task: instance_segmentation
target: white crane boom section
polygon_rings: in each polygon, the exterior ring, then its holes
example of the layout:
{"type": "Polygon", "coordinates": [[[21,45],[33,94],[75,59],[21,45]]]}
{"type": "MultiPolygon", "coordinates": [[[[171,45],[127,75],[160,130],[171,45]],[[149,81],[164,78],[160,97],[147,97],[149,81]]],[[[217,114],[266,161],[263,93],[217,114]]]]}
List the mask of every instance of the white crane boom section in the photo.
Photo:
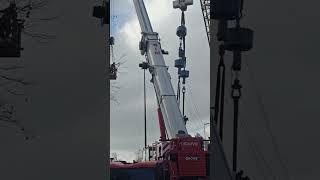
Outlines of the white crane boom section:
{"type": "Polygon", "coordinates": [[[165,124],[168,138],[175,138],[179,131],[183,131],[187,135],[187,131],[183,117],[179,107],[173,87],[171,83],[170,76],[168,72],[168,68],[165,63],[163,55],[161,49],[161,45],[157,33],[153,32],[153,31],[146,9],[143,0],[133,0],[136,11],[140,25],[142,33],[142,39],[140,45],[141,54],[146,56],[147,61],[149,65],[149,70],[152,76],[152,81],[155,87],[155,91],[165,124]]]}

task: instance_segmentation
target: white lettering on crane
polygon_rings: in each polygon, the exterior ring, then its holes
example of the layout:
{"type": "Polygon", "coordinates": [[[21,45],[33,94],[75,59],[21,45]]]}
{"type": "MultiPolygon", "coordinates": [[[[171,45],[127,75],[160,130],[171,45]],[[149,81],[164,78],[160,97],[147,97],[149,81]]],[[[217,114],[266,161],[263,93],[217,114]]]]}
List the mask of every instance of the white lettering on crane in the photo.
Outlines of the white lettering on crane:
{"type": "Polygon", "coordinates": [[[190,146],[197,146],[198,144],[198,142],[183,142],[183,145],[190,146]]]}
{"type": "Polygon", "coordinates": [[[196,161],[200,159],[199,157],[195,156],[188,156],[184,159],[187,160],[196,160],[196,161]]]}

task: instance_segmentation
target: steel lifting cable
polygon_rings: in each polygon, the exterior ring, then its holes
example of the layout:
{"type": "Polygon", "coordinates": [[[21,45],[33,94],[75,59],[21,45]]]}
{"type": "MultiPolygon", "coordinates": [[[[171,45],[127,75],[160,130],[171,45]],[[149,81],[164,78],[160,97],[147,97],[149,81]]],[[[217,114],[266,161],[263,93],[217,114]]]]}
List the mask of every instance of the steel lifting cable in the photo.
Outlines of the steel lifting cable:
{"type": "Polygon", "coordinates": [[[186,107],[190,115],[191,121],[190,119],[189,125],[190,123],[192,124],[191,129],[191,131],[195,131],[199,129],[202,129],[203,127],[199,120],[199,118],[197,116],[195,111],[193,111],[194,109],[190,106],[191,105],[187,103],[186,107]]]}
{"type": "Polygon", "coordinates": [[[257,86],[255,82],[254,76],[253,73],[249,67],[249,65],[247,61],[245,64],[247,67],[252,85],[259,105],[259,107],[266,125],[266,129],[268,133],[271,138],[271,142],[274,150],[279,161],[284,171],[284,172],[288,179],[292,179],[289,177],[291,177],[288,171],[288,169],[285,163],[284,162],[279,150],[279,147],[275,137],[271,129],[270,121],[268,117],[269,117],[263,102],[257,86]]]}
{"type": "MultiPolygon", "coordinates": [[[[239,73],[241,70],[241,47],[242,43],[239,47],[235,47],[231,48],[233,53],[233,58],[232,69],[231,71],[235,74],[233,83],[231,86],[232,90],[231,91],[231,96],[233,100],[234,107],[234,111],[233,134],[233,163],[232,168],[233,166],[233,171],[237,172],[238,151],[238,129],[239,109],[239,101],[241,97],[241,90],[242,86],[240,83],[239,77],[239,73]]],[[[240,18],[242,17],[237,17],[236,20],[236,28],[239,33],[240,31],[241,27],[240,26],[240,18]]],[[[238,34],[238,37],[242,35],[238,34]]]]}
{"type": "Polygon", "coordinates": [[[110,44],[111,54],[112,58],[110,59],[112,59],[112,63],[115,63],[115,58],[114,53],[113,44],[110,44]]]}
{"type": "Polygon", "coordinates": [[[186,101],[186,106],[187,110],[190,114],[190,118],[193,120],[190,120],[190,124],[192,121],[195,127],[196,126],[198,127],[191,129],[194,130],[201,129],[203,124],[203,122],[200,117],[196,108],[196,107],[192,101],[193,101],[191,97],[192,95],[191,89],[190,86],[187,86],[187,87],[189,90],[190,94],[189,99],[191,103],[187,103],[187,101],[189,102],[187,98],[185,99],[186,101]],[[191,106],[192,104],[193,106],[193,107],[191,106]],[[194,120],[196,121],[193,121],[194,120]]]}
{"type": "Polygon", "coordinates": [[[225,82],[225,70],[224,57],[225,51],[222,45],[220,45],[219,48],[219,52],[220,58],[217,72],[216,89],[215,107],[214,109],[215,111],[214,116],[214,120],[217,125],[218,123],[218,118],[220,114],[219,126],[220,124],[219,134],[222,141],[223,133],[223,119],[224,101],[225,82]],[[220,109],[221,107],[221,111],[220,109]]]}
{"type": "MultiPolygon", "coordinates": [[[[273,180],[276,180],[276,178],[269,163],[266,160],[258,145],[256,143],[254,139],[250,133],[248,132],[250,131],[249,128],[245,122],[240,120],[240,126],[241,126],[245,129],[244,132],[247,137],[248,142],[249,146],[249,149],[257,156],[262,160],[262,162],[267,170],[269,172],[265,173],[265,170],[261,170],[264,172],[262,174],[266,180],[269,178],[267,177],[272,176],[272,177],[273,180]],[[269,174],[269,176],[266,176],[265,174],[269,174]]],[[[260,159],[255,158],[258,165],[260,165],[259,160],[260,159]]],[[[259,170],[261,168],[260,166],[259,170]]],[[[263,167],[262,169],[264,169],[263,167]]]]}
{"type": "Polygon", "coordinates": [[[182,58],[175,62],[177,63],[175,66],[180,69],[178,71],[179,78],[177,90],[177,99],[179,106],[180,104],[180,100],[181,92],[182,90],[182,114],[185,121],[186,123],[187,118],[185,115],[185,93],[186,95],[185,79],[189,76],[188,72],[185,67],[186,63],[185,51],[186,45],[185,38],[186,34],[185,21],[185,15],[183,10],[182,9],[181,18],[181,25],[178,27],[177,32],[177,36],[178,36],[180,41],[179,50],[179,57],[182,58]],[[182,79],[182,87],[181,84],[181,77],[182,79]]]}
{"type": "Polygon", "coordinates": [[[180,105],[180,90],[181,82],[179,77],[178,79],[177,92],[177,97],[178,105],[180,105]]]}
{"type": "MultiPolygon", "coordinates": [[[[200,114],[198,109],[196,105],[193,101],[194,101],[193,98],[193,94],[190,86],[187,85],[187,87],[189,91],[190,95],[189,98],[190,104],[193,106],[188,106],[187,104],[187,109],[188,107],[190,108],[188,112],[192,112],[191,110],[193,110],[194,114],[192,113],[192,116],[193,114],[195,118],[191,118],[197,120],[193,123],[198,127],[192,129],[203,129],[203,127],[204,123],[199,114],[200,114]]],[[[188,100],[187,98],[186,100],[188,100]]]]}
{"type": "Polygon", "coordinates": [[[237,153],[238,145],[237,147],[238,141],[238,127],[239,109],[239,101],[241,97],[241,89],[242,87],[240,83],[240,80],[236,77],[233,84],[232,85],[232,90],[231,94],[234,104],[234,127],[233,132],[234,130],[233,137],[234,141],[233,142],[233,170],[236,171],[237,169],[237,153]]]}
{"type": "MultiPolygon", "coordinates": [[[[114,53],[114,47],[113,49],[114,43],[114,38],[115,37],[111,36],[109,37],[111,52],[112,59],[111,57],[112,60],[112,63],[111,68],[116,68],[115,65],[116,67],[116,62],[115,58],[116,60],[114,53]]],[[[111,7],[110,9],[111,13],[111,22],[115,28],[116,24],[114,16],[115,17],[113,14],[115,13],[115,6],[114,1],[112,4],[110,1],[111,7]]],[[[113,33],[113,28],[110,28],[110,30],[111,32],[109,33],[113,33]]],[[[104,0],[103,4],[104,4],[107,2],[104,0]]]]}
{"type": "Polygon", "coordinates": [[[144,73],[144,84],[143,82],[144,90],[144,123],[145,135],[144,139],[145,137],[144,141],[145,139],[144,143],[145,141],[145,149],[147,146],[147,131],[146,120],[147,116],[146,101],[146,69],[143,69],[144,73]]]}
{"type": "Polygon", "coordinates": [[[183,116],[185,116],[185,95],[186,89],[185,91],[185,86],[182,87],[183,99],[182,101],[183,105],[182,103],[183,109],[183,116]]]}
{"type": "MultiPolygon", "coordinates": [[[[191,114],[195,116],[191,119],[195,121],[192,121],[199,127],[197,128],[201,127],[202,129],[203,125],[203,122],[200,117],[196,110],[195,106],[194,108],[194,103],[193,103],[191,98],[189,98],[189,99],[191,103],[187,103],[187,109],[189,106],[189,108],[188,112],[193,113],[191,114]],[[193,106],[193,107],[191,106],[192,104],[193,106]]],[[[188,100],[187,98],[186,100],[188,100]]]]}
{"type": "MultiPolygon", "coordinates": [[[[182,11],[181,20],[181,25],[185,26],[185,16],[184,11],[182,11]]],[[[185,43],[186,45],[185,41],[185,37],[184,35],[182,39],[183,43],[184,56],[185,58],[185,49],[186,51],[185,43]]]]}
{"type": "Polygon", "coordinates": [[[225,70],[224,57],[223,59],[225,52],[225,51],[221,45],[220,48],[219,52],[221,59],[220,64],[221,62],[222,73],[221,88],[221,92],[220,96],[221,94],[220,103],[220,121],[219,119],[220,124],[219,127],[220,127],[219,131],[221,140],[223,139],[223,123],[224,107],[224,101],[225,85],[225,70]]]}
{"type": "MultiPolygon", "coordinates": [[[[261,150],[258,145],[255,141],[251,134],[249,134],[249,128],[246,123],[245,121],[241,121],[240,119],[240,126],[241,126],[246,129],[244,130],[245,134],[248,138],[249,149],[255,153],[256,155],[257,156],[261,158],[259,159],[263,161],[262,162],[270,175],[271,177],[272,175],[272,179],[276,180],[276,178],[270,165],[265,158],[261,150]]],[[[231,78],[232,80],[238,78],[239,78],[238,72],[231,71],[231,78]]],[[[230,94],[232,94],[232,91],[233,89],[231,85],[230,94]]],[[[269,178],[264,175],[263,173],[264,179],[268,179],[269,178]]],[[[259,161],[257,158],[256,160],[259,165],[259,161]]]]}
{"type": "Polygon", "coordinates": [[[190,127],[190,130],[193,131],[197,131],[203,129],[203,124],[200,123],[200,122],[193,110],[192,107],[191,108],[188,104],[186,107],[188,111],[189,113],[190,111],[190,117],[191,119],[189,123],[190,127]]]}
{"type": "MultiPolygon", "coordinates": [[[[179,49],[182,49],[183,50],[183,54],[181,55],[183,59],[184,57],[185,59],[185,36],[180,36],[179,40],[180,38],[179,49]]],[[[182,10],[181,21],[181,25],[183,25],[184,27],[185,23],[184,13],[182,10]]],[[[180,79],[179,77],[179,81],[180,83],[180,79]]]]}
{"type": "Polygon", "coordinates": [[[187,83],[187,87],[189,91],[190,95],[190,101],[193,106],[193,107],[195,110],[195,112],[198,118],[201,122],[203,124],[204,124],[203,120],[200,118],[200,114],[198,108],[194,102],[193,97],[194,97],[190,86],[189,87],[187,83]]]}

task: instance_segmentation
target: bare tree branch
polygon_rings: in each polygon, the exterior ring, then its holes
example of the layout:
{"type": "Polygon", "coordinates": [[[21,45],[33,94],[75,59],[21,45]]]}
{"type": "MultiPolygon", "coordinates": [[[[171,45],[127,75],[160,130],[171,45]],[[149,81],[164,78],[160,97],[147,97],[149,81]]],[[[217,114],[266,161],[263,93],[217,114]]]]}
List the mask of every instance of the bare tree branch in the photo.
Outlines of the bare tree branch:
{"type": "Polygon", "coordinates": [[[28,131],[26,131],[25,127],[19,121],[15,119],[13,119],[13,116],[15,111],[14,106],[9,104],[4,104],[6,105],[0,105],[0,127],[6,127],[4,128],[13,127],[18,129],[18,133],[23,135],[27,141],[28,140],[35,138],[35,137],[33,134],[28,131]]]}
{"type": "Polygon", "coordinates": [[[34,33],[28,32],[24,30],[23,33],[27,35],[35,38],[48,39],[54,39],[57,37],[55,35],[51,35],[42,33],[34,33]]]}
{"type": "MultiPolygon", "coordinates": [[[[41,33],[29,31],[30,30],[26,31],[26,28],[30,29],[30,28],[40,24],[37,22],[49,21],[53,20],[58,19],[58,16],[51,17],[29,18],[31,10],[36,10],[42,8],[48,4],[48,0],[17,0],[12,3],[8,1],[5,8],[1,7],[0,14],[0,18],[2,26],[0,28],[1,38],[5,40],[9,40],[20,43],[20,38],[19,40],[13,39],[20,35],[16,33],[21,31],[26,35],[32,37],[33,39],[39,42],[46,40],[46,41],[57,38],[56,36],[45,33],[41,33]]],[[[34,83],[29,82],[19,77],[12,77],[11,73],[15,73],[15,70],[19,70],[24,68],[23,66],[15,65],[9,66],[0,66],[0,86],[1,90],[8,94],[16,96],[25,96],[25,92],[19,92],[21,84],[24,87],[28,85],[34,85],[34,83]]],[[[26,139],[30,139],[32,137],[22,124],[14,118],[15,112],[14,105],[7,103],[3,104],[0,104],[0,127],[11,127],[16,128],[19,133],[24,135],[26,139]]]]}
{"type": "Polygon", "coordinates": [[[4,75],[0,75],[0,78],[7,79],[5,80],[11,81],[22,84],[23,85],[32,85],[32,83],[30,82],[25,81],[22,79],[12,78],[4,75]]]}
{"type": "Polygon", "coordinates": [[[7,88],[5,88],[8,93],[16,96],[25,96],[25,93],[19,93],[14,91],[7,88]]]}
{"type": "Polygon", "coordinates": [[[60,18],[60,16],[54,16],[54,17],[40,18],[29,18],[30,20],[34,20],[45,21],[49,21],[56,20],[60,18]]]}
{"type": "Polygon", "coordinates": [[[6,71],[11,70],[22,69],[25,67],[21,66],[8,66],[6,67],[0,66],[0,70],[2,70],[6,71]]]}
{"type": "Polygon", "coordinates": [[[48,1],[46,0],[42,0],[36,1],[34,0],[30,2],[30,4],[33,10],[35,9],[39,9],[46,6],[48,3],[48,1]]]}

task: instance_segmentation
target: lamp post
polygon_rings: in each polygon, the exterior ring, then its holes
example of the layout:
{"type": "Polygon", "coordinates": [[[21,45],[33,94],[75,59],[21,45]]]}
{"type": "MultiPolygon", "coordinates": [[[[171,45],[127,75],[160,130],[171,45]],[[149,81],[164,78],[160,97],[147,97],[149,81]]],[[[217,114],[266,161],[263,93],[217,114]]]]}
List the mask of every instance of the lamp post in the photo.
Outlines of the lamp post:
{"type": "Polygon", "coordinates": [[[204,123],[204,140],[205,138],[205,129],[206,125],[209,125],[211,123],[204,123]]]}

